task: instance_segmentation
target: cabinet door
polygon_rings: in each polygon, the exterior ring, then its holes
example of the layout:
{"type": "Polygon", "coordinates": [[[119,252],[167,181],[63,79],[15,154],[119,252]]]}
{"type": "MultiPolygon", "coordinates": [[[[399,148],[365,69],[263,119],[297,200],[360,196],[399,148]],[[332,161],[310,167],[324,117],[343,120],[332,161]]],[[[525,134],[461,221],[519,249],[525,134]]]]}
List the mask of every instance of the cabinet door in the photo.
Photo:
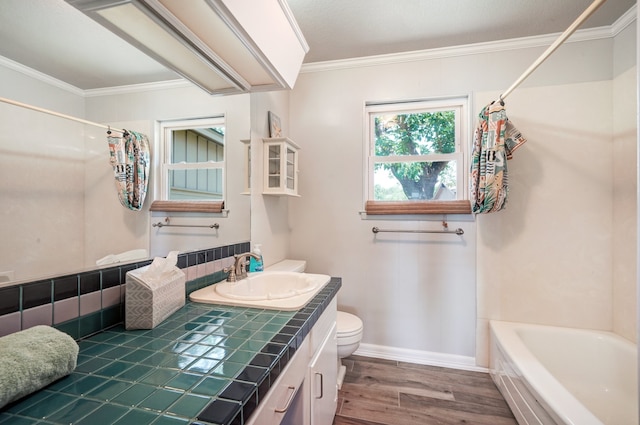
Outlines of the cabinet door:
{"type": "Polygon", "coordinates": [[[306,390],[304,388],[305,373],[307,373],[310,355],[310,346],[309,339],[305,339],[285,368],[272,386],[264,399],[260,401],[258,407],[247,421],[245,417],[245,425],[277,425],[282,423],[288,425],[299,425],[304,424],[305,414],[304,410],[306,406],[305,399],[306,390]]]}
{"type": "Polygon", "coordinates": [[[337,364],[338,360],[337,349],[336,325],[334,323],[310,364],[308,381],[310,388],[310,409],[311,425],[332,425],[335,414],[337,405],[337,364]]]}
{"type": "Polygon", "coordinates": [[[282,160],[281,153],[282,145],[268,145],[267,178],[268,188],[281,188],[282,184],[281,183],[282,160]]]}
{"type": "Polygon", "coordinates": [[[296,175],[298,166],[297,165],[297,151],[288,146],[287,146],[286,150],[287,152],[285,169],[286,167],[286,189],[295,193],[297,193],[297,182],[296,175]]]}

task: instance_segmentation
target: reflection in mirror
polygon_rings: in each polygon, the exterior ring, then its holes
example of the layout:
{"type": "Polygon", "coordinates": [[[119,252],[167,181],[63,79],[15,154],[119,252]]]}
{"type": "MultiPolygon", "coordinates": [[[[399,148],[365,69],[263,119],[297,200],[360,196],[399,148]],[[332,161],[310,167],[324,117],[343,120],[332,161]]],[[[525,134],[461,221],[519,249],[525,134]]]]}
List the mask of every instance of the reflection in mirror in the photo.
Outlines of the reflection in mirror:
{"type": "Polygon", "coordinates": [[[161,145],[163,161],[161,199],[172,201],[217,201],[224,200],[224,180],[225,159],[224,148],[225,129],[223,116],[199,120],[177,121],[166,121],[161,124],[161,134],[163,139],[161,145]]]}
{"type": "MultiPolygon", "coordinates": [[[[90,93],[28,68],[39,56],[28,44],[38,40],[25,36],[25,46],[19,50],[24,61],[0,61],[0,97],[119,129],[130,129],[147,135],[151,143],[150,185],[142,211],[132,211],[121,207],[114,185],[114,173],[109,161],[106,129],[77,122],[0,102],[0,218],[0,287],[99,268],[95,262],[108,256],[145,250],[152,256],[164,256],[174,249],[183,253],[247,242],[250,238],[250,197],[241,195],[244,189],[244,145],[239,141],[249,138],[251,113],[249,94],[213,96],[161,69],[149,75],[149,81],[118,79],[123,86],[111,87],[109,76],[123,76],[135,68],[125,58],[136,59],[136,50],[119,50],[117,56],[124,67],[105,66],[105,55],[99,54],[98,71],[109,71],[92,75],[70,72],[72,76],[87,75],[100,89],[90,93]],[[184,129],[209,128],[207,151],[216,149],[216,157],[196,158],[194,164],[206,163],[205,169],[188,169],[190,157],[175,161],[176,165],[184,161],[187,165],[176,182],[169,202],[182,202],[183,197],[207,194],[212,203],[224,201],[226,213],[149,211],[152,201],[160,200],[161,170],[159,120],[182,120],[190,124],[184,129]],[[198,228],[152,228],[152,222],[161,221],[169,216],[174,223],[196,225],[217,222],[221,227],[215,231],[198,228]],[[202,126],[187,117],[216,117],[219,121],[202,126]],[[208,186],[202,191],[202,174],[208,186]],[[195,178],[198,185],[190,185],[195,178]]],[[[20,27],[35,34],[41,15],[53,28],[89,28],[96,24],[62,1],[55,13],[33,13],[20,27]]],[[[54,52],[61,58],[68,58],[65,52],[54,52]]],[[[81,44],[72,44],[69,49],[81,49],[81,44]]],[[[148,63],[150,72],[157,68],[148,63]]]]}
{"type": "MultiPolygon", "coordinates": [[[[99,268],[95,262],[108,256],[146,249],[151,256],[163,256],[173,249],[183,252],[244,242],[250,239],[250,198],[242,195],[244,184],[244,144],[239,141],[248,136],[250,111],[248,94],[208,99],[205,104],[188,112],[201,117],[203,109],[226,110],[226,116],[219,115],[215,123],[207,123],[205,131],[192,120],[180,135],[187,141],[181,145],[183,157],[179,159],[177,152],[173,164],[185,167],[180,177],[176,171],[171,198],[182,203],[188,193],[195,202],[202,202],[203,193],[212,202],[223,202],[232,213],[221,217],[220,230],[204,232],[197,228],[159,229],[151,228],[152,220],[174,217],[176,223],[200,224],[212,222],[210,213],[149,213],[148,209],[152,201],[159,198],[160,178],[160,134],[154,130],[154,117],[179,114],[173,111],[165,111],[167,105],[185,108],[201,95],[184,89],[183,101],[175,102],[176,91],[159,91],[136,94],[142,99],[139,103],[146,105],[145,98],[172,98],[174,102],[159,102],[157,109],[145,108],[143,117],[135,121],[120,121],[105,115],[111,98],[92,98],[99,113],[88,117],[99,122],[110,122],[113,128],[130,128],[148,135],[153,140],[151,182],[154,186],[148,194],[143,211],[130,211],[120,205],[114,186],[113,171],[110,164],[105,130],[0,102],[0,124],[5,129],[0,136],[0,234],[3,242],[0,246],[0,287],[99,268]]],[[[82,117],[84,108],[84,98],[70,96],[77,104],[69,102],[69,95],[33,88],[29,98],[34,105],[48,105],[49,109],[82,117]]],[[[25,77],[9,75],[0,68],[0,73],[18,86],[25,77]]],[[[142,115],[137,110],[128,112],[120,108],[119,114],[142,115]]],[[[16,93],[16,100],[25,99],[16,93]]]]}
{"type": "Polygon", "coordinates": [[[6,104],[0,104],[0,125],[3,129],[0,136],[0,233],[2,242],[0,246],[0,284],[78,269],[83,266],[84,223],[85,159],[82,133],[84,125],[6,104]]]}

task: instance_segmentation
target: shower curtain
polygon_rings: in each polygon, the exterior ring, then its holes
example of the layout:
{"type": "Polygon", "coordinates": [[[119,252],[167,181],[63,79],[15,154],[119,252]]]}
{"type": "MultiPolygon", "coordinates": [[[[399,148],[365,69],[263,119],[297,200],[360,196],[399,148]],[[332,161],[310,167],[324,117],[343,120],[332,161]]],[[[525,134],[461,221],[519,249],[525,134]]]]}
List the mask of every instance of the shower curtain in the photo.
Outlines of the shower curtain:
{"type": "Polygon", "coordinates": [[[471,204],[473,213],[486,213],[499,211],[505,207],[507,199],[508,191],[507,160],[511,158],[514,151],[527,141],[507,118],[504,103],[501,101],[492,103],[483,108],[479,115],[479,121],[475,131],[471,163],[471,204]]]}
{"type": "Polygon", "coordinates": [[[149,161],[150,157],[149,148],[149,142],[147,136],[133,131],[125,131],[122,137],[108,136],[108,142],[110,154],[110,162],[113,168],[115,179],[116,188],[120,202],[123,206],[134,211],[138,211],[142,208],[148,187],[149,167],[149,161]]]}

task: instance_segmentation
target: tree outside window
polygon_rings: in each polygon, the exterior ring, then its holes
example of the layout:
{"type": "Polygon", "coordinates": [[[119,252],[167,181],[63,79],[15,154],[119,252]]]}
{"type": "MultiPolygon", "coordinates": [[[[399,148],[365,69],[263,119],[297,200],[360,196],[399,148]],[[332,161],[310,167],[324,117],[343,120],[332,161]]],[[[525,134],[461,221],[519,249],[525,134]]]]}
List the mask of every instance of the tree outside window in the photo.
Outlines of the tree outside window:
{"type": "Polygon", "coordinates": [[[466,98],[374,105],[367,105],[369,142],[368,177],[368,201],[444,201],[464,199],[463,146],[462,140],[464,111],[466,107],[466,98]]]}

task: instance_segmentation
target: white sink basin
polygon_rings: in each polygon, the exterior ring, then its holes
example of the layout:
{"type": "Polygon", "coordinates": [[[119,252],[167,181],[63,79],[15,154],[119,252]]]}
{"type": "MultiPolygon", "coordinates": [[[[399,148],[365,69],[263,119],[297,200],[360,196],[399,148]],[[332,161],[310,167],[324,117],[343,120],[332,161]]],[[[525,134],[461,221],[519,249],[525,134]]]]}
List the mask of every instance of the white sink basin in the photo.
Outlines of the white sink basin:
{"type": "Polygon", "coordinates": [[[246,278],[236,282],[221,282],[190,293],[190,299],[195,302],[231,305],[283,310],[297,310],[303,307],[330,279],[330,275],[275,271],[252,273],[246,278]]]}
{"type": "Polygon", "coordinates": [[[215,289],[217,293],[226,298],[242,300],[265,300],[284,299],[307,293],[326,283],[323,279],[318,279],[318,275],[290,272],[264,272],[251,274],[249,277],[236,282],[222,282],[215,285],[215,289]]]}

